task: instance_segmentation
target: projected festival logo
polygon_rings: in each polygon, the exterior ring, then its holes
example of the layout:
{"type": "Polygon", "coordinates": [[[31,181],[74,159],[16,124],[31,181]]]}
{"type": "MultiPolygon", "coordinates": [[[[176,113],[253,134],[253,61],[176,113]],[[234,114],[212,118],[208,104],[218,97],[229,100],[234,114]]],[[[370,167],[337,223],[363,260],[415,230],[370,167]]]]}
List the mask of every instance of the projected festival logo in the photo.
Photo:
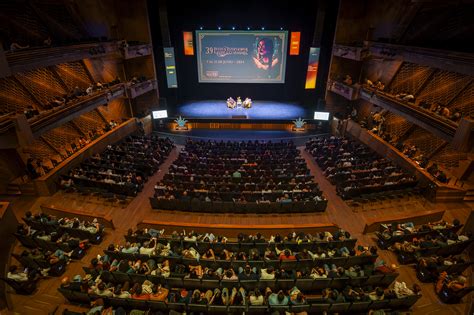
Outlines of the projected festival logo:
{"type": "Polygon", "coordinates": [[[221,58],[225,57],[229,55],[248,55],[248,50],[247,48],[243,48],[223,47],[205,47],[206,49],[206,53],[207,55],[212,54],[216,55],[216,56],[221,58]]]}
{"type": "Polygon", "coordinates": [[[230,32],[220,31],[196,31],[197,35],[199,82],[245,83],[250,83],[254,82],[263,83],[284,83],[287,32],[283,31],[234,31],[230,32]]]}

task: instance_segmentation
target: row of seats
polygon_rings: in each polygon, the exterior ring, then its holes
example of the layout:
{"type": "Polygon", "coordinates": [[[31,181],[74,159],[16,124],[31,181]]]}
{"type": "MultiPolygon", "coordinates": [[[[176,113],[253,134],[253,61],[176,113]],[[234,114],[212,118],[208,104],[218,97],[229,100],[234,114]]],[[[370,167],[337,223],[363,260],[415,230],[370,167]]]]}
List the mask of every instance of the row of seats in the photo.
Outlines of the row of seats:
{"type": "Polygon", "coordinates": [[[150,196],[150,202],[153,209],[186,211],[216,213],[288,213],[299,212],[303,213],[324,212],[327,206],[327,200],[315,201],[304,201],[285,203],[276,202],[264,203],[245,203],[218,201],[209,202],[197,200],[188,201],[172,199],[172,200],[154,198],[150,196]]]}
{"type": "MultiPolygon", "coordinates": [[[[214,250],[213,251],[226,249],[235,252],[240,251],[244,251],[246,252],[252,249],[256,249],[263,253],[268,248],[273,249],[280,246],[293,251],[305,249],[310,250],[333,248],[343,248],[341,247],[353,248],[357,242],[357,239],[336,240],[330,241],[321,241],[303,242],[301,243],[285,241],[280,244],[264,242],[249,242],[251,241],[241,242],[213,243],[198,241],[190,241],[168,238],[163,238],[161,237],[156,239],[160,243],[165,244],[169,243],[171,247],[176,246],[180,246],[184,248],[191,246],[195,248],[199,252],[203,252],[210,248],[214,250]]],[[[143,236],[145,235],[137,236],[132,236],[126,235],[125,240],[132,243],[149,241],[151,237],[143,236]]]]}
{"type": "MultiPolygon", "coordinates": [[[[155,284],[159,284],[171,288],[183,287],[188,289],[211,290],[218,288],[225,288],[242,287],[247,291],[257,288],[263,291],[267,288],[271,288],[272,291],[279,290],[289,290],[295,286],[305,293],[315,292],[320,293],[324,288],[338,289],[342,289],[349,285],[353,287],[365,287],[369,286],[386,287],[393,283],[398,275],[398,273],[380,274],[375,274],[370,276],[356,277],[324,278],[311,279],[309,278],[287,279],[257,280],[219,280],[197,279],[178,277],[176,275],[166,278],[158,276],[118,272],[117,271],[111,272],[104,270],[100,272],[100,279],[106,282],[123,283],[127,281],[142,284],[146,279],[155,284]]],[[[95,276],[99,275],[95,270],[85,267],[82,268],[86,273],[95,276]]]]}
{"type": "Polygon", "coordinates": [[[105,306],[122,307],[128,309],[133,309],[159,311],[167,313],[172,310],[181,313],[188,312],[225,314],[234,313],[240,314],[244,313],[249,314],[266,314],[269,312],[292,312],[294,313],[307,312],[311,314],[321,314],[325,312],[332,313],[366,313],[370,310],[385,309],[408,309],[417,302],[420,296],[416,295],[399,298],[383,300],[359,302],[335,303],[325,303],[316,299],[307,299],[308,304],[298,305],[273,306],[261,305],[263,306],[244,305],[236,306],[196,304],[175,303],[147,300],[149,301],[134,299],[124,299],[112,297],[105,297],[59,288],[59,291],[68,301],[83,304],[87,304],[99,298],[103,298],[105,306]]]}
{"type": "Polygon", "coordinates": [[[216,264],[223,267],[235,267],[233,268],[243,267],[247,264],[253,267],[259,268],[272,266],[274,268],[286,268],[297,269],[310,268],[316,265],[321,266],[325,264],[329,265],[333,264],[344,268],[357,265],[364,265],[373,264],[376,260],[378,256],[376,255],[369,255],[342,257],[333,257],[313,259],[303,259],[292,261],[269,260],[247,261],[239,261],[235,260],[231,261],[221,260],[207,260],[203,259],[199,260],[172,256],[160,256],[124,253],[117,251],[104,250],[104,253],[111,259],[136,261],[137,260],[146,261],[149,259],[153,259],[158,263],[168,260],[171,265],[179,264],[190,265],[195,265],[198,263],[204,267],[207,266],[211,267],[216,264]]]}

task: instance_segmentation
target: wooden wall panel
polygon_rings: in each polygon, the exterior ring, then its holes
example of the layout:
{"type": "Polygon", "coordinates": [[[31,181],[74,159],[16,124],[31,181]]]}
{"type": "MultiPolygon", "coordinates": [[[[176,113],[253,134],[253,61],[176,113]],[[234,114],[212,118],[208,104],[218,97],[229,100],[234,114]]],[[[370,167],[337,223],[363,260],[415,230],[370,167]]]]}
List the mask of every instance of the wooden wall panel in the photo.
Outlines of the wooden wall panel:
{"type": "Polygon", "coordinates": [[[117,75],[124,81],[124,77],[121,64],[119,63],[118,59],[111,57],[107,58],[93,59],[83,59],[84,63],[91,74],[95,81],[108,82],[113,81],[117,75]]]}

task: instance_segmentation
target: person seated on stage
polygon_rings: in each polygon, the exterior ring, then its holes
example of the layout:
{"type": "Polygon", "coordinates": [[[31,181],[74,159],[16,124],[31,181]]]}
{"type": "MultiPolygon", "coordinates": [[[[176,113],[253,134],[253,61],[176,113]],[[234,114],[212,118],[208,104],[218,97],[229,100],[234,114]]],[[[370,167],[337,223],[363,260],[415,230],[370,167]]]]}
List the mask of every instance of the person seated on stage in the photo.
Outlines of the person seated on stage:
{"type": "Polygon", "coordinates": [[[242,106],[242,101],[240,96],[237,97],[237,103],[236,101],[237,106],[242,106]]]}
{"type": "Polygon", "coordinates": [[[246,108],[251,108],[252,102],[250,98],[246,98],[243,103],[243,107],[246,108]]]}
{"type": "Polygon", "coordinates": [[[227,99],[227,104],[228,108],[235,108],[236,104],[235,100],[231,97],[227,99]]]}

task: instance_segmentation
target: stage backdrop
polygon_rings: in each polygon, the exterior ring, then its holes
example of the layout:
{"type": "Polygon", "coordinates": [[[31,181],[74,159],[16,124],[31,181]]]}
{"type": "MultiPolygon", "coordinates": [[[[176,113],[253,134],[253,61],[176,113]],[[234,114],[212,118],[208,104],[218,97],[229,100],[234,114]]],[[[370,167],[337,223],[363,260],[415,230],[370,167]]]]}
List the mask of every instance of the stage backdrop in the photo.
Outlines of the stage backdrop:
{"type": "Polygon", "coordinates": [[[286,59],[287,51],[287,31],[196,31],[198,67],[199,83],[285,83],[285,78],[286,59]]]}

